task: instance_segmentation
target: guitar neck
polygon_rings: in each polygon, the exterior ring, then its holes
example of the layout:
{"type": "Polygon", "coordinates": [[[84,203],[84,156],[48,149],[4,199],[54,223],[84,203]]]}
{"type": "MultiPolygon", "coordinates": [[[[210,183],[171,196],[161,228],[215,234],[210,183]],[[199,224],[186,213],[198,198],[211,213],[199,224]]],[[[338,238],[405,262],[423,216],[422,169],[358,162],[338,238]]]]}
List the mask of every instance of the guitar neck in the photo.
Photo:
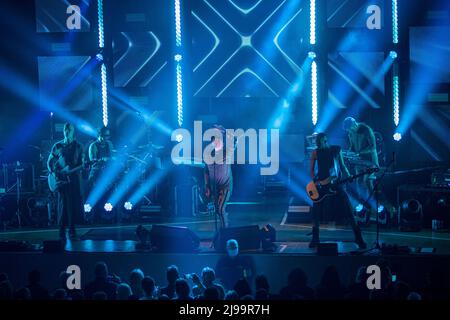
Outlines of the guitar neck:
{"type": "Polygon", "coordinates": [[[360,173],[347,178],[339,181],[337,184],[344,184],[348,182],[350,182],[358,178],[367,174],[370,174],[374,172],[375,171],[366,171],[361,173],[360,173]]]}

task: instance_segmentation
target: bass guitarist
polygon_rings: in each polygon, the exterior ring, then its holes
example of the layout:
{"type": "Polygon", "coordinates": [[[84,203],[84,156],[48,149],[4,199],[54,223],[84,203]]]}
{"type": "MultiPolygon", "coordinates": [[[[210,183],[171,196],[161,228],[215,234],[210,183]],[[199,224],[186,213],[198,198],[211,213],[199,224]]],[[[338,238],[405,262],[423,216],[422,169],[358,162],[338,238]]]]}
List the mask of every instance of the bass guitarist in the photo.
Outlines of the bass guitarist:
{"type": "Polygon", "coordinates": [[[64,174],[71,169],[80,166],[84,163],[84,154],[82,145],[75,139],[75,130],[73,125],[69,123],[65,123],[64,128],[64,139],[58,142],[53,146],[47,162],[47,166],[50,173],[54,173],[60,181],[57,191],[57,220],[59,228],[59,235],[61,240],[66,240],[66,228],[69,227],[69,237],[72,239],[76,238],[75,222],[79,220],[82,210],[81,181],[81,174],[78,170],[69,174],[64,174]]]}
{"type": "MultiPolygon", "coordinates": [[[[329,145],[327,141],[327,136],[323,132],[316,135],[316,148],[312,153],[310,161],[310,176],[317,183],[329,183],[330,177],[339,177],[342,173],[349,177],[349,172],[343,161],[340,147],[336,145],[329,145]],[[317,176],[315,173],[317,163],[317,176]]],[[[341,211],[344,216],[349,219],[352,228],[355,236],[355,241],[361,250],[367,247],[362,237],[361,231],[354,219],[349,198],[345,191],[341,186],[337,186],[334,195],[326,197],[321,201],[314,204],[312,210],[313,221],[312,240],[309,245],[310,248],[316,247],[320,241],[319,238],[319,227],[321,217],[327,212],[335,210],[341,211]]]]}

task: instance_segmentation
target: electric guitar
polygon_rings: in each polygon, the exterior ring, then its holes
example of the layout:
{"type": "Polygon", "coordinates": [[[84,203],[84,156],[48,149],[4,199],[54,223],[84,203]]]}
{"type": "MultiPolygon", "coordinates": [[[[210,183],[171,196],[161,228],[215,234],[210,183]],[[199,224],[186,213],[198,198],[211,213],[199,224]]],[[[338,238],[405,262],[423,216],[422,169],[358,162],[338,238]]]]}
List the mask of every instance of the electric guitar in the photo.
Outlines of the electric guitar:
{"type": "Polygon", "coordinates": [[[94,161],[89,161],[71,169],[67,166],[61,169],[56,170],[48,174],[48,183],[50,191],[53,192],[57,191],[60,187],[71,182],[69,176],[74,173],[94,163],[98,162],[98,160],[92,160],[94,161]]]}
{"type": "Polygon", "coordinates": [[[379,168],[375,167],[376,168],[370,168],[358,174],[349,177],[344,179],[340,179],[331,176],[323,180],[317,181],[312,181],[307,184],[306,189],[308,195],[313,202],[316,203],[320,202],[327,197],[336,194],[336,186],[347,183],[351,182],[356,179],[360,177],[365,175],[374,173],[379,171],[379,168]]]}

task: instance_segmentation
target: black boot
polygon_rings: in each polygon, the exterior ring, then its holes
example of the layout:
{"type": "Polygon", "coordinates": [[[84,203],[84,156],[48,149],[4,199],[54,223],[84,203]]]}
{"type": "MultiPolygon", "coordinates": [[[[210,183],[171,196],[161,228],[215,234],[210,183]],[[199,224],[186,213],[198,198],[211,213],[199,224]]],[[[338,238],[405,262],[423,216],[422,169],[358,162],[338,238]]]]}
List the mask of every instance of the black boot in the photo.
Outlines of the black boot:
{"type": "Polygon", "coordinates": [[[367,247],[366,243],[365,242],[362,237],[361,229],[357,226],[353,229],[355,236],[355,243],[358,245],[359,249],[366,249],[367,247]]]}
{"type": "Polygon", "coordinates": [[[66,231],[65,227],[60,227],[59,232],[59,236],[60,240],[65,241],[67,240],[66,235],[66,231]]]}
{"type": "Polygon", "coordinates": [[[312,234],[312,239],[310,243],[309,244],[309,248],[313,248],[318,247],[316,246],[320,243],[319,236],[319,228],[317,227],[313,227],[312,234]]]}
{"type": "Polygon", "coordinates": [[[77,236],[77,235],[76,231],[74,227],[71,227],[69,230],[69,236],[71,240],[76,240],[77,236]]]}

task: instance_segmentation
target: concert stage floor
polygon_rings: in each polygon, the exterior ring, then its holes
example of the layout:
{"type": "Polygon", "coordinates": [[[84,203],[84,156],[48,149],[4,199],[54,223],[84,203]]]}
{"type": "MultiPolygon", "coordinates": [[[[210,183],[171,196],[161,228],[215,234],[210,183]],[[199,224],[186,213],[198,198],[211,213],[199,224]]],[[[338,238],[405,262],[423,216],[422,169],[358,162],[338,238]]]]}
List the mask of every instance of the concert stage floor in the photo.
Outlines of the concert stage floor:
{"type": "MultiPolygon", "coordinates": [[[[278,292],[286,283],[288,273],[293,269],[300,266],[308,274],[309,283],[313,286],[319,283],[322,272],[330,265],[336,265],[345,284],[351,283],[359,267],[377,263],[380,258],[388,259],[399,278],[419,287],[424,286],[427,272],[435,268],[450,268],[450,233],[435,234],[428,230],[412,233],[405,233],[390,229],[380,231],[380,239],[382,243],[416,248],[433,247],[437,251],[432,254],[411,254],[383,255],[375,251],[368,252],[358,251],[349,228],[324,225],[321,231],[321,240],[338,242],[339,256],[318,256],[314,250],[308,248],[310,224],[283,224],[284,213],[270,214],[268,209],[260,212],[244,213],[233,212],[230,217],[234,225],[242,225],[257,224],[261,226],[271,223],[277,230],[276,252],[251,251],[242,253],[250,256],[254,261],[257,273],[264,273],[270,281],[273,292],[278,292]]],[[[158,284],[165,283],[165,270],[168,265],[175,264],[185,273],[200,272],[204,266],[215,266],[222,254],[214,251],[211,247],[211,240],[215,230],[213,218],[166,219],[163,224],[188,227],[200,237],[202,243],[197,253],[167,253],[140,251],[135,250],[136,239],[134,232],[136,225],[113,225],[91,226],[77,228],[81,240],[68,242],[64,252],[56,253],[44,253],[38,250],[30,252],[0,252],[0,272],[6,272],[12,281],[19,286],[26,284],[26,274],[31,270],[36,268],[42,271],[42,281],[51,287],[58,288],[58,274],[72,264],[80,266],[84,281],[89,281],[93,276],[92,272],[97,261],[105,261],[112,272],[124,279],[128,279],[130,271],[138,266],[147,274],[152,275],[158,284]]],[[[0,240],[26,240],[38,246],[45,240],[57,239],[59,231],[55,228],[29,230],[25,229],[0,232],[0,240]]],[[[369,246],[374,242],[376,233],[373,226],[362,231],[369,246]]]]}
{"type": "MultiPolygon", "coordinates": [[[[308,248],[308,243],[311,238],[309,234],[311,230],[311,224],[290,224],[285,222],[285,215],[281,212],[272,213],[268,210],[262,210],[258,212],[230,212],[230,219],[233,226],[255,225],[263,226],[269,224],[275,227],[277,234],[277,247],[274,253],[285,254],[301,254],[314,255],[316,250],[308,248]]],[[[134,252],[137,239],[135,232],[137,224],[127,224],[119,225],[106,224],[102,225],[83,226],[78,228],[79,241],[67,241],[66,251],[89,252],[134,252]]],[[[435,248],[435,253],[439,255],[450,255],[450,233],[437,233],[427,229],[417,232],[401,232],[393,228],[380,228],[379,238],[381,244],[407,246],[414,252],[421,248],[435,248]]],[[[190,218],[172,218],[158,219],[153,222],[143,223],[143,225],[149,227],[153,224],[159,224],[189,227],[201,240],[201,245],[198,253],[210,253],[215,251],[211,247],[211,241],[215,232],[215,220],[211,217],[194,217],[190,218]]],[[[338,242],[339,254],[359,253],[356,246],[353,242],[353,234],[349,226],[338,226],[325,224],[321,226],[320,237],[322,242],[338,242]]],[[[25,240],[37,245],[41,245],[44,240],[58,240],[58,231],[56,227],[41,229],[17,229],[0,232],[0,240],[25,240]]],[[[376,241],[376,228],[373,222],[369,228],[363,228],[363,235],[369,247],[376,241]]]]}

